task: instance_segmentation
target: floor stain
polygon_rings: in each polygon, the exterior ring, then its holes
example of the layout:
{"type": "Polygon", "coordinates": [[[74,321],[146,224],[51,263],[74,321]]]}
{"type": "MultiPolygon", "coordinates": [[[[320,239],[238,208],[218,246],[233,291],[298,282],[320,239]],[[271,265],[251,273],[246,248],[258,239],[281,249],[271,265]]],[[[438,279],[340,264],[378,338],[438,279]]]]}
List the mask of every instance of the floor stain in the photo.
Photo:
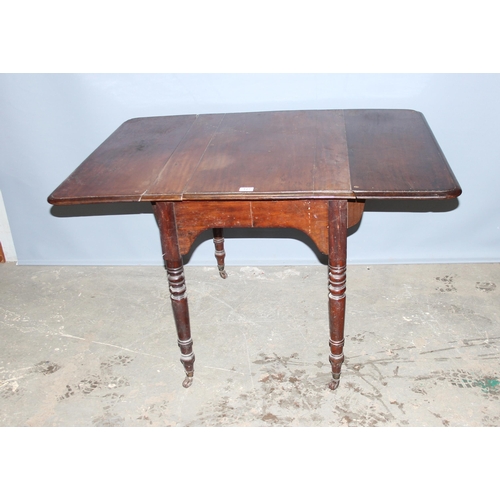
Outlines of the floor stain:
{"type": "Polygon", "coordinates": [[[152,403],[145,407],[140,410],[140,415],[135,420],[141,420],[146,422],[151,426],[163,417],[168,414],[169,406],[169,402],[165,400],[157,403],[152,403]]]}
{"type": "Polygon", "coordinates": [[[483,292],[491,292],[496,289],[496,284],[492,282],[476,282],[476,289],[483,292]]]}
{"type": "Polygon", "coordinates": [[[35,366],[35,371],[42,373],[44,375],[48,375],[53,373],[59,370],[61,367],[55,363],[54,363],[50,361],[44,361],[37,363],[35,366]]]}
{"type": "MultiPolygon", "coordinates": [[[[260,374],[256,374],[257,383],[253,390],[241,391],[235,398],[224,394],[216,401],[206,404],[198,413],[198,418],[191,422],[190,426],[203,425],[219,426],[223,425],[228,426],[246,424],[251,421],[253,425],[278,426],[301,425],[301,422],[310,421],[313,413],[315,425],[322,425],[324,418],[321,414],[322,407],[328,400],[328,396],[332,394],[327,385],[330,375],[321,374],[317,376],[309,372],[297,353],[293,353],[288,356],[281,356],[274,353],[270,354],[260,353],[252,363],[260,367],[260,374]]],[[[234,390],[228,382],[227,391],[234,390]]]]}
{"type": "Polygon", "coordinates": [[[341,423],[350,427],[352,426],[371,427],[375,427],[381,424],[385,425],[390,422],[394,422],[394,417],[389,413],[385,413],[377,410],[374,405],[372,405],[365,409],[360,411],[353,410],[348,407],[337,405],[334,410],[340,415],[341,423]]]}
{"type": "Polygon", "coordinates": [[[479,388],[484,395],[489,396],[494,396],[496,400],[500,393],[500,381],[497,376],[478,376],[472,372],[460,369],[447,372],[443,372],[441,377],[437,377],[437,380],[448,380],[452,385],[461,389],[474,389],[479,388]]]}
{"type": "Polygon", "coordinates": [[[59,396],[58,400],[61,401],[70,397],[74,395],[75,394],[73,390],[70,385],[66,385],[66,392],[61,396],[59,396]]]}
{"type": "MultiPolygon", "coordinates": [[[[348,271],[350,282],[346,320],[345,360],[338,390],[327,389],[332,374],[328,359],[328,313],[324,297],[325,268],[302,273],[254,268],[232,273],[234,291],[216,275],[192,268],[192,314],[197,323],[193,331],[199,370],[192,388],[184,389],[171,307],[162,268],[152,289],[148,269],[126,270],[126,281],[115,281],[119,269],[110,270],[110,281],[106,282],[106,269],[100,269],[84,294],[81,272],[29,296],[30,302],[21,299],[26,280],[7,284],[0,312],[0,426],[54,426],[145,427],[230,426],[285,427],[323,426],[327,427],[468,426],[500,427],[500,322],[496,281],[500,282],[500,264],[475,266],[372,267],[369,273],[355,265],[348,271]],[[89,296],[114,298],[126,290],[121,304],[112,304],[127,321],[127,312],[142,313],[150,290],[151,309],[124,330],[97,309],[91,319],[89,296]],[[214,293],[235,309],[266,311],[251,318],[219,315],[196,302],[214,282],[220,286],[214,293]],[[303,308],[307,315],[286,308],[290,301],[289,295],[298,296],[293,309],[303,308]],[[305,295],[303,278],[319,283],[305,295]],[[143,356],[147,352],[164,353],[163,360],[143,356]],[[258,303],[249,302],[262,298],[262,287],[269,287],[266,300],[258,303]],[[143,342],[145,352],[126,350],[143,342]],[[274,309],[267,309],[270,298],[278,300],[274,309]],[[235,340],[229,341],[226,333],[235,329],[235,340]],[[21,312],[29,302],[31,318],[21,312]],[[129,284],[137,295],[137,303],[131,298],[129,284]]],[[[13,274],[13,279],[23,272],[23,265],[13,274]]],[[[61,278],[71,271],[61,267],[61,278]]],[[[91,308],[100,305],[93,298],[91,308]]]]}
{"type": "Polygon", "coordinates": [[[279,418],[275,415],[271,413],[266,413],[262,418],[263,421],[273,423],[277,423],[279,422],[279,418]]]}
{"type": "Polygon", "coordinates": [[[93,373],[81,379],[78,383],[73,385],[67,384],[65,393],[57,398],[59,402],[67,399],[80,393],[86,396],[97,390],[104,389],[114,389],[131,385],[127,378],[113,373],[113,368],[117,366],[125,366],[132,362],[134,358],[124,355],[114,355],[101,362],[99,366],[100,373],[93,373]]]}
{"type": "Polygon", "coordinates": [[[429,410],[429,412],[433,415],[438,419],[440,419],[443,426],[448,427],[450,426],[450,424],[449,420],[443,418],[439,413],[435,413],[429,410]]]}
{"type": "Polygon", "coordinates": [[[125,419],[117,414],[110,413],[106,413],[100,416],[92,418],[92,424],[97,427],[120,427],[124,425],[125,419]]]}
{"type": "Polygon", "coordinates": [[[23,390],[19,385],[17,381],[14,380],[12,381],[3,382],[0,388],[0,396],[4,399],[11,398],[17,396],[22,396],[23,390]]]}
{"type": "Polygon", "coordinates": [[[486,427],[499,427],[500,425],[500,417],[498,414],[497,416],[491,415],[487,415],[483,417],[482,421],[482,425],[486,427]]]}
{"type": "Polygon", "coordinates": [[[443,277],[436,277],[435,279],[440,282],[440,286],[436,287],[436,290],[442,292],[455,292],[458,290],[457,289],[454,285],[454,281],[455,275],[447,275],[443,277]]]}
{"type": "Polygon", "coordinates": [[[22,374],[8,378],[5,380],[0,380],[0,397],[5,399],[21,395],[24,391],[23,387],[20,385],[20,381],[27,378],[33,378],[34,374],[50,375],[58,371],[62,367],[55,363],[50,361],[41,361],[33,366],[22,370],[22,374]]]}

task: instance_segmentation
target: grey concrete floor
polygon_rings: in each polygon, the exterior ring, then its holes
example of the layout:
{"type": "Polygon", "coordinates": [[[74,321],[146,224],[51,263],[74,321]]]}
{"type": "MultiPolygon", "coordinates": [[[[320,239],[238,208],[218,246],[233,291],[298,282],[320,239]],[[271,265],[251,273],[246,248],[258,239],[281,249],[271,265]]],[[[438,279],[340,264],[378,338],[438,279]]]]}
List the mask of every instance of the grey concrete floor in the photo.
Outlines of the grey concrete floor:
{"type": "Polygon", "coordinates": [[[500,264],[385,265],[348,267],[345,359],[339,389],[329,391],[330,369],[328,361],[327,273],[326,266],[268,267],[228,267],[229,279],[221,280],[215,267],[185,267],[196,361],[194,384],[188,389],[182,388],[183,372],[179,356],[165,270],[160,267],[36,267],[1,264],[0,269],[0,426],[88,426],[354,426],[483,427],[500,425],[500,372],[499,365],[500,327],[500,264]]]}

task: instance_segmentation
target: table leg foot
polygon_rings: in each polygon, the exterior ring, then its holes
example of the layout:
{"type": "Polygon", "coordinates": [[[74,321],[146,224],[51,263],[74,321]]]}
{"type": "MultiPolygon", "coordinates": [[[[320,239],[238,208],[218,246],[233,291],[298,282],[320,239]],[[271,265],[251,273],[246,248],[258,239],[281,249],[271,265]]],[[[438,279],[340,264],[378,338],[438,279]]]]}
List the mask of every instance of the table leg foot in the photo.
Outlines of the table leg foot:
{"type": "MultiPolygon", "coordinates": [[[[341,369],[342,363],[343,365],[344,358],[343,354],[338,355],[330,354],[329,360],[331,365],[332,373],[332,379],[329,384],[329,388],[334,391],[339,385],[340,381],[341,369]]],[[[339,349],[342,350],[343,342],[338,346],[336,346],[335,350],[339,349]]],[[[331,341],[330,342],[331,348],[334,348],[331,341]]]]}
{"type": "Polygon", "coordinates": [[[334,390],[338,388],[340,381],[339,377],[338,379],[332,379],[330,383],[329,384],[329,389],[334,390]]]}
{"type": "Polygon", "coordinates": [[[186,376],[183,382],[182,381],[182,386],[185,388],[189,388],[192,384],[193,380],[194,372],[186,372],[186,376]]]}
{"type": "Polygon", "coordinates": [[[221,278],[226,279],[228,275],[224,268],[225,266],[225,258],[226,254],[224,248],[223,228],[213,228],[213,238],[215,249],[215,256],[217,261],[219,273],[221,278]]]}

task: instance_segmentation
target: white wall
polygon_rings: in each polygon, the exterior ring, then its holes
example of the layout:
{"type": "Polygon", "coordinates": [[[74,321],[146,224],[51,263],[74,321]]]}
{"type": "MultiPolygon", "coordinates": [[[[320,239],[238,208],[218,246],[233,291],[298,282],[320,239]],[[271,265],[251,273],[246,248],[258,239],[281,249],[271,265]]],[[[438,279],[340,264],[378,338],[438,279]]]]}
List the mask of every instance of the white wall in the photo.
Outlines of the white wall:
{"type": "Polygon", "coordinates": [[[14,245],[6,211],[1,190],[0,193],[0,241],[5,259],[6,262],[17,262],[17,257],[14,245]]]}
{"type": "MultiPolygon", "coordinates": [[[[123,122],[131,117],[199,113],[297,109],[408,108],[423,112],[463,189],[459,202],[409,203],[369,203],[361,224],[348,240],[350,263],[481,262],[500,260],[500,203],[497,188],[500,184],[500,75],[496,74],[0,74],[0,184],[18,257],[19,264],[161,264],[159,236],[149,204],[66,208],[50,206],[45,199],[99,144],[123,122]]],[[[287,231],[227,231],[227,265],[305,264],[318,263],[318,257],[301,236],[287,231]]],[[[188,259],[190,265],[214,265],[212,242],[205,238],[188,259]]]]}

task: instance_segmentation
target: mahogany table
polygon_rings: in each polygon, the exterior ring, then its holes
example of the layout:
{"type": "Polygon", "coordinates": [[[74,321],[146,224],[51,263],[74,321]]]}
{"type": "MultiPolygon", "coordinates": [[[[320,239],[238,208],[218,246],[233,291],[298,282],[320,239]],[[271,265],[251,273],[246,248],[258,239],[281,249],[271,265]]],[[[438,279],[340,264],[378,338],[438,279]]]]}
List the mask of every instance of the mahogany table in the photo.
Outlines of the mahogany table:
{"type": "Polygon", "coordinates": [[[137,118],[125,122],[76,169],[48,198],[49,204],[60,205],[111,202],[152,202],[160,233],[182,361],[186,374],[183,386],[188,388],[193,380],[194,360],[182,256],[187,254],[196,237],[205,229],[213,229],[215,253],[220,274],[225,279],[223,227],[294,228],[306,232],[322,253],[328,255],[329,355],[332,371],[331,390],[338,387],[343,360],[346,277],[346,253],[347,229],[360,222],[366,199],[446,199],[460,196],[461,189],[422,114],[408,110],[371,110],[325,110],[237,113],[137,118]]]}

